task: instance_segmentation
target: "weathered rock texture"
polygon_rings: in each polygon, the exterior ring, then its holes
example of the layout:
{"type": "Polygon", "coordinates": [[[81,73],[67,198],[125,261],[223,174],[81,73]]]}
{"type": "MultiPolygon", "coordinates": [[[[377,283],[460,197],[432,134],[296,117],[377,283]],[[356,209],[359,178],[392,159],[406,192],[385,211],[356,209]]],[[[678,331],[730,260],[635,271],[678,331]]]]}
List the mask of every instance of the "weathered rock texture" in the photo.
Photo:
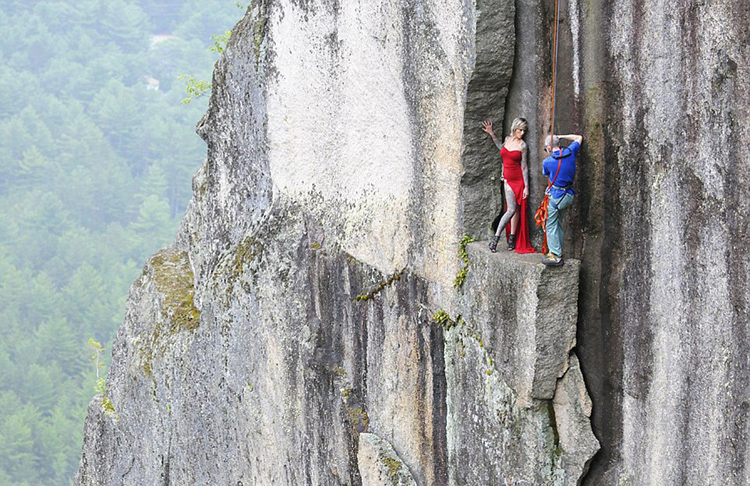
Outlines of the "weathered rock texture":
{"type": "MultiPolygon", "coordinates": [[[[584,147],[576,183],[578,194],[570,220],[566,251],[582,261],[577,354],[593,401],[592,424],[604,450],[595,458],[584,485],[742,485],[750,483],[750,341],[748,337],[748,236],[750,183],[743,175],[749,168],[750,100],[750,3],[743,0],[713,1],[560,1],[561,35],[557,125],[561,133],[583,133],[584,147]]],[[[533,89],[530,103],[523,95],[539,65],[549,66],[549,31],[536,26],[551,26],[552,2],[518,2],[517,25],[527,26],[525,46],[520,44],[514,77],[508,111],[549,113],[549,81],[533,89]]],[[[548,68],[538,79],[550,80],[548,68]]],[[[532,185],[538,187],[544,183],[539,175],[532,185]]]]}
{"type": "Polygon", "coordinates": [[[482,118],[530,119],[532,209],[541,198],[540,137],[549,129],[552,1],[506,0],[255,0],[236,29],[214,75],[211,105],[198,130],[209,146],[207,161],[194,179],[194,199],[173,246],[151,259],[131,291],[127,317],[114,346],[108,393],[116,412],[104,413],[95,401],[89,412],[78,484],[362,484],[358,460],[360,433],[373,433],[388,443],[419,484],[577,484],[598,445],[589,430],[589,414],[602,447],[582,482],[591,485],[742,485],[750,483],[750,374],[748,229],[750,110],[750,5],[746,0],[562,1],[557,131],[583,133],[584,145],[565,245],[571,278],[580,259],[577,347],[572,355],[570,309],[549,355],[540,320],[548,312],[538,295],[550,273],[522,257],[495,258],[472,246],[469,277],[460,292],[451,285],[462,264],[455,254],[463,233],[482,237],[497,205],[497,153],[478,125],[482,118]],[[439,308],[456,324],[445,330],[432,321],[439,308]],[[521,311],[537,292],[536,321],[521,311]]]}
{"type": "Polygon", "coordinates": [[[577,485],[588,468],[588,463],[599,448],[590,426],[591,406],[575,356],[569,354],[575,343],[576,302],[579,266],[577,261],[569,261],[566,267],[550,269],[540,264],[538,256],[503,253],[493,254],[482,244],[469,245],[470,268],[459,307],[461,315],[447,324],[445,361],[447,382],[449,470],[451,484],[512,484],[577,485]]]}
{"type": "Polygon", "coordinates": [[[408,468],[398,456],[388,442],[371,433],[361,433],[359,437],[359,449],[357,459],[363,486],[416,486],[416,482],[408,468]]]}
{"type": "Polygon", "coordinates": [[[80,475],[81,484],[281,484],[360,484],[356,458],[358,433],[369,429],[394,445],[424,483],[440,483],[435,478],[445,474],[436,458],[445,455],[445,440],[436,426],[445,420],[441,335],[420,309],[425,305],[425,281],[407,274],[383,275],[341,252],[334,256],[316,245],[314,223],[305,220],[302,209],[295,205],[273,210],[264,224],[248,238],[224,253],[203,292],[198,328],[180,326],[161,304],[171,298],[154,280],[162,262],[151,260],[131,293],[131,306],[113,351],[108,393],[115,407],[115,414],[91,413],[85,433],[92,449],[85,448],[80,475]]]}
{"type": "Polygon", "coordinates": [[[576,341],[577,306],[579,262],[573,259],[561,268],[549,269],[539,264],[540,256],[535,254],[519,255],[507,252],[491,253],[483,241],[469,245],[468,252],[471,265],[462,299],[461,312],[465,319],[476,324],[477,332],[482,335],[488,351],[498,357],[498,366],[504,378],[527,404],[532,399],[553,399],[558,378],[564,374],[568,364],[568,356],[576,341]]]}
{"type": "MultiPolygon", "coordinates": [[[[747,335],[749,286],[747,282],[748,212],[743,202],[750,193],[746,172],[750,155],[747,144],[750,110],[746,101],[750,93],[749,34],[750,3],[743,1],[618,1],[560,2],[561,31],[557,126],[560,132],[583,133],[584,145],[577,181],[578,194],[566,248],[582,261],[578,353],[594,405],[592,419],[603,449],[594,461],[584,484],[599,485],[748,484],[750,480],[749,422],[750,404],[750,342],[747,335]]],[[[519,45],[507,111],[542,113],[537,129],[549,129],[549,87],[549,65],[549,32],[552,16],[552,2],[519,1],[517,15],[519,45]]],[[[531,188],[544,185],[538,175],[531,188]]],[[[539,137],[530,144],[539,151],[539,137]]]]}

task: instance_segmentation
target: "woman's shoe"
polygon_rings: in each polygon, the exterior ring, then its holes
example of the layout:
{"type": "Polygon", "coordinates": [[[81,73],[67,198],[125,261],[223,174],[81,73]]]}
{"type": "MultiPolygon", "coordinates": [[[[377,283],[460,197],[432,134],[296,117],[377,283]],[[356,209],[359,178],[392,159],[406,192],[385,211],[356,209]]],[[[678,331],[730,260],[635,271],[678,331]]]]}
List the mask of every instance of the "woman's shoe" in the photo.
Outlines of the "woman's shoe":
{"type": "Polygon", "coordinates": [[[509,237],[508,242],[508,248],[507,246],[508,251],[511,251],[515,250],[516,236],[515,234],[511,234],[509,237]]]}
{"type": "Polygon", "coordinates": [[[500,237],[496,235],[493,235],[490,240],[489,243],[489,248],[491,252],[495,253],[497,249],[497,245],[500,237]]]}

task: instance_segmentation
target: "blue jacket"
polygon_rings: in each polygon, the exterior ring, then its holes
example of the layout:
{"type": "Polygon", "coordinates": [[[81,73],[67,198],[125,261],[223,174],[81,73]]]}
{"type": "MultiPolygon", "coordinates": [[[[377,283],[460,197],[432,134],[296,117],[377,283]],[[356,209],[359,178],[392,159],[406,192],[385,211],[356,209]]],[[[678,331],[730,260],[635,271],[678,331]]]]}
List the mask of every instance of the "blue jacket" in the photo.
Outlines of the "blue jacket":
{"type": "Polygon", "coordinates": [[[576,170],[576,158],[580,150],[580,145],[576,140],[566,148],[554,151],[552,155],[543,160],[543,172],[553,184],[549,191],[550,196],[556,198],[562,197],[567,193],[574,194],[573,187],[573,182],[576,170]],[[558,160],[560,168],[558,174],[558,160]],[[557,178],[554,177],[557,172],[557,178]]]}

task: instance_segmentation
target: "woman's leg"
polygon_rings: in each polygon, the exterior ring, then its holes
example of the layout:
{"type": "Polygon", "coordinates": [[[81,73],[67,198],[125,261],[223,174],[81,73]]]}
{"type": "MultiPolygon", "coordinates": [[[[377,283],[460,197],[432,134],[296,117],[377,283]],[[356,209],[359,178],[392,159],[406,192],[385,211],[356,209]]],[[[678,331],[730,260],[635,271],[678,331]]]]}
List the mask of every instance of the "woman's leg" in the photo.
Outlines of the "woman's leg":
{"type": "Polygon", "coordinates": [[[510,233],[513,235],[517,234],[518,223],[520,218],[520,211],[516,211],[514,215],[512,216],[510,224],[511,226],[510,233]]]}
{"type": "MultiPolygon", "coordinates": [[[[506,204],[506,210],[498,225],[495,235],[500,236],[505,227],[513,218],[517,212],[518,206],[516,202],[515,195],[511,187],[506,183],[504,184],[506,204]]],[[[511,231],[513,234],[513,227],[511,224],[511,231]]]]}

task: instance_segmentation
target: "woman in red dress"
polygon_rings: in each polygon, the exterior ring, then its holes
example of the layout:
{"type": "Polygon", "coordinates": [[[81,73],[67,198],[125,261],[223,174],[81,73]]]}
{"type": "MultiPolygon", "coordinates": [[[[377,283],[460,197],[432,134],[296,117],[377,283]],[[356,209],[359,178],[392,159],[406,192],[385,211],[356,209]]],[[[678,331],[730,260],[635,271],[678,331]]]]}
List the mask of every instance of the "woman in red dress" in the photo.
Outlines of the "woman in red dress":
{"type": "Polygon", "coordinates": [[[492,252],[496,252],[497,246],[502,230],[505,229],[509,252],[514,250],[518,253],[536,253],[535,249],[530,245],[527,227],[526,208],[529,191],[528,186],[528,148],[523,139],[528,127],[527,121],[522,118],[517,118],[512,121],[510,136],[506,137],[504,143],[500,143],[494,132],[491,121],[483,121],[483,130],[491,136],[494,143],[500,149],[502,161],[502,175],[506,204],[506,211],[501,218],[494,236],[490,239],[489,247],[492,252]]]}

